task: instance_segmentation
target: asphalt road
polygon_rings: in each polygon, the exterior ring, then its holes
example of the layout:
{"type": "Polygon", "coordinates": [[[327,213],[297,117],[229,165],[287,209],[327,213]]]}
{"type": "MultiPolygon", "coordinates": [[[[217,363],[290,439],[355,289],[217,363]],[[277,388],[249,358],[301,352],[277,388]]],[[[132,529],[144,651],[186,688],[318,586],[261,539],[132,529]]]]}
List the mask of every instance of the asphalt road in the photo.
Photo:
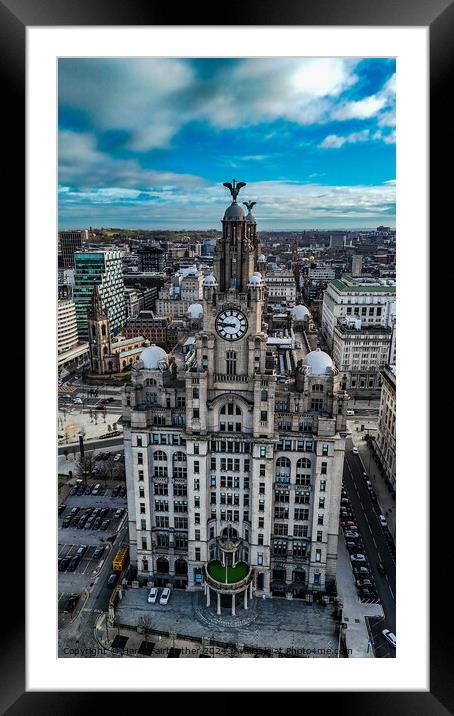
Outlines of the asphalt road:
{"type": "MultiPolygon", "coordinates": [[[[395,559],[386,538],[378,518],[380,510],[371,500],[363,476],[364,467],[358,455],[352,454],[351,445],[347,448],[344,469],[344,485],[350,500],[366,556],[369,562],[369,568],[373,576],[385,616],[383,628],[387,628],[396,634],[396,617],[395,598],[396,590],[395,559]],[[386,571],[386,575],[381,575],[375,566],[378,561],[382,562],[386,571]]],[[[380,633],[379,640],[383,639],[380,633]]]]}
{"type": "MultiPolygon", "coordinates": [[[[103,450],[104,448],[108,449],[114,447],[123,447],[123,436],[121,435],[111,438],[107,438],[96,440],[84,440],[84,447],[86,452],[98,449],[103,450]]],[[[66,451],[70,454],[75,452],[79,454],[80,448],[78,441],[77,443],[71,443],[67,445],[62,445],[58,447],[58,455],[64,455],[66,451]]]]}

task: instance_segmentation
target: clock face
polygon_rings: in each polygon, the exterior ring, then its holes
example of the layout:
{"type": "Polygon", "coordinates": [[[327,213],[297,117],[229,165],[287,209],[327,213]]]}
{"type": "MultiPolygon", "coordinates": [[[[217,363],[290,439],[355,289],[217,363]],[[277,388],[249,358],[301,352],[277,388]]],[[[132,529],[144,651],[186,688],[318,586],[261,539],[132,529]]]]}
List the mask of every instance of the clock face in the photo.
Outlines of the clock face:
{"type": "Polygon", "coordinates": [[[246,316],[240,311],[236,309],[227,309],[220,312],[216,318],[215,326],[216,330],[220,337],[227,341],[235,341],[240,339],[247,333],[248,324],[246,316]]]}

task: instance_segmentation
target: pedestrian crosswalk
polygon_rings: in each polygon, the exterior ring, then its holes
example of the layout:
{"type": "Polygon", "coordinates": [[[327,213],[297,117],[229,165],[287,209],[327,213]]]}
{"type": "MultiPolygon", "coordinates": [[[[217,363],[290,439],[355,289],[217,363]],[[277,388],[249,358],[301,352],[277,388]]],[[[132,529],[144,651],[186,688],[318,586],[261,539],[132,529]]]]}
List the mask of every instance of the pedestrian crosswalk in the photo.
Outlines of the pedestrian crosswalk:
{"type": "Polygon", "coordinates": [[[73,393],[77,390],[77,386],[67,385],[61,385],[63,386],[59,386],[58,390],[59,394],[69,394],[73,393]]]}

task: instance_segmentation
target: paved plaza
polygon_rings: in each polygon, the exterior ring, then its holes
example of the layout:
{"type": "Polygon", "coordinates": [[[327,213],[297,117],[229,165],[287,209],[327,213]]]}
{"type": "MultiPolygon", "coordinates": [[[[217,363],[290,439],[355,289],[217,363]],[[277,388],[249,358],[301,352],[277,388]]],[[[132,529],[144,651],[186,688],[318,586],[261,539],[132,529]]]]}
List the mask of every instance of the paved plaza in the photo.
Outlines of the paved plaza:
{"type": "Polygon", "coordinates": [[[233,627],[228,608],[224,610],[226,618],[213,616],[207,621],[203,592],[174,591],[167,606],[147,603],[147,589],[143,587],[126,589],[116,609],[116,618],[123,629],[136,628],[141,617],[149,616],[151,629],[168,633],[173,631],[180,635],[198,638],[206,638],[229,644],[241,644],[255,648],[276,650],[277,654],[288,657],[337,657],[338,637],[335,632],[336,622],[333,615],[333,606],[307,605],[304,601],[275,598],[253,600],[251,604],[252,617],[243,610],[238,610],[238,625],[233,627]]]}

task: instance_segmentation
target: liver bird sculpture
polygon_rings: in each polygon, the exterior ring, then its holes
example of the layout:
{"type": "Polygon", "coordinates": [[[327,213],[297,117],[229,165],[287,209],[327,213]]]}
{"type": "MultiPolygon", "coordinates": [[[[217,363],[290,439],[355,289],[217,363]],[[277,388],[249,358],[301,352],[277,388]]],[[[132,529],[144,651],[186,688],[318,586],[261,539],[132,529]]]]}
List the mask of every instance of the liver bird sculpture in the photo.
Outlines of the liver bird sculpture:
{"type": "Polygon", "coordinates": [[[233,179],[233,183],[227,182],[226,182],[222,185],[226,187],[229,189],[235,203],[239,192],[242,187],[246,186],[246,182],[238,182],[237,184],[235,179],[233,179]]]}
{"type": "Polygon", "coordinates": [[[246,201],[242,203],[245,205],[250,213],[253,207],[256,203],[255,201],[246,201]]]}

